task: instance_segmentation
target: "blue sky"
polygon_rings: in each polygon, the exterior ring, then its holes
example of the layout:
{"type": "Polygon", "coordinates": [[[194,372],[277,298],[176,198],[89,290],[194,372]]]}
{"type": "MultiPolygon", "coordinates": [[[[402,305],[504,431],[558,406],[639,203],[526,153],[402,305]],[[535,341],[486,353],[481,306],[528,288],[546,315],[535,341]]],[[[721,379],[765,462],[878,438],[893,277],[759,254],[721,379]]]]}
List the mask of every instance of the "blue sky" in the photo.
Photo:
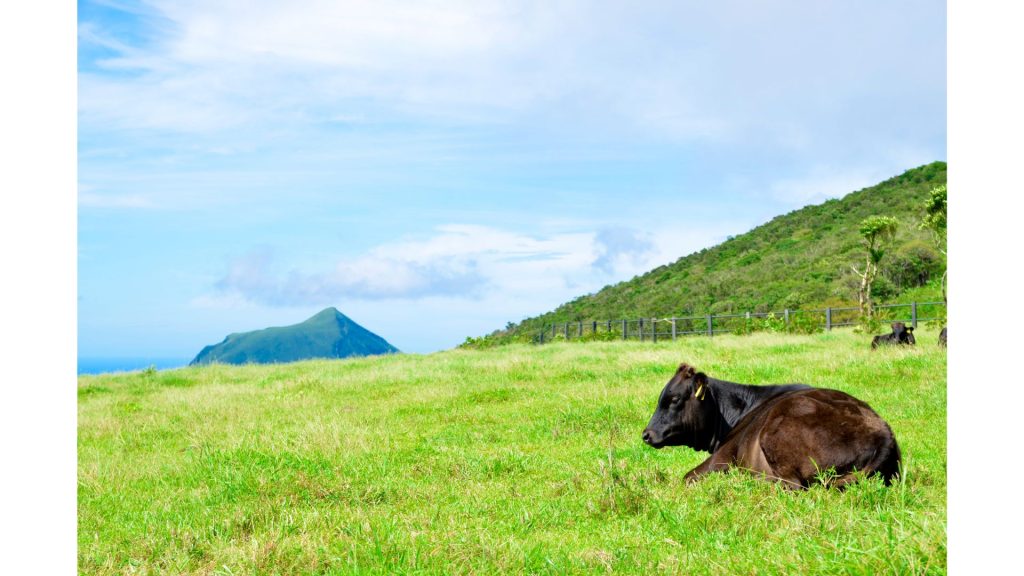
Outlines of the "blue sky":
{"type": "Polygon", "coordinates": [[[722,241],[792,209],[848,193],[929,161],[946,159],[946,16],[943,2],[714,2],[587,3],[579,2],[79,2],[78,6],[78,355],[190,357],[229,333],[298,322],[327,306],[335,307],[406,352],[441,350],[722,241]]]}

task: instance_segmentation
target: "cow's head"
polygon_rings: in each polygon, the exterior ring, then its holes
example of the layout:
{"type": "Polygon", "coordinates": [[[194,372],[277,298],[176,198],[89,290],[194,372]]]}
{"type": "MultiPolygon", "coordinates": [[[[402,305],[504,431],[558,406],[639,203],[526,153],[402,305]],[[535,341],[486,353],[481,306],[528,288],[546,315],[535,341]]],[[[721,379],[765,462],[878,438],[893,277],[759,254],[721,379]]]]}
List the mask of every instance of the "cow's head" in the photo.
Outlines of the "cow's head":
{"type": "Polygon", "coordinates": [[[905,326],[905,324],[901,322],[893,322],[892,327],[893,333],[896,337],[899,344],[917,344],[912,333],[915,328],[905,326]]]}
{"type": "Polygon", "coordinates": [[[656,409],[642,435],[643,441],[655,448],[670,446],[686,445],[698,450],[707,450],[713,434],[715,418],[718,413],[714,397],[709,388],[707,376],[685,363],[680,365],[676,373],[668,382],[660,395],[656,409]]]}

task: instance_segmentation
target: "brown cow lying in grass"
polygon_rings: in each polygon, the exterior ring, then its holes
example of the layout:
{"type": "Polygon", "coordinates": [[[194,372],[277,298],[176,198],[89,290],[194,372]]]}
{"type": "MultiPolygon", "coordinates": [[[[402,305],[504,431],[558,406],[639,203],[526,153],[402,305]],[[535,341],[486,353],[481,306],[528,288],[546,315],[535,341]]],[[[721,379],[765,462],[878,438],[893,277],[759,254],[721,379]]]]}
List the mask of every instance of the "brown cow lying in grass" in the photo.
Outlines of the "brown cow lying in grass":
{"type": "Polygon", "coordinates": [[[682,445],[711,453],[709,458],[685,475],[687,481],[694,481],[706,473],[738,467],[792,488],[807,488],[829,470],[834,474],[829,484],[840,487],[855,480],[858,472],[868,475],[879,473],[887,486],[899,472],[900,451],[890,426],[865,403],[841,391],[815,388],[802,384],[751,386],[714,379],[686,364],[681,364],[662,392],[655,411],[641,437],[653,448],[682,445]]]}

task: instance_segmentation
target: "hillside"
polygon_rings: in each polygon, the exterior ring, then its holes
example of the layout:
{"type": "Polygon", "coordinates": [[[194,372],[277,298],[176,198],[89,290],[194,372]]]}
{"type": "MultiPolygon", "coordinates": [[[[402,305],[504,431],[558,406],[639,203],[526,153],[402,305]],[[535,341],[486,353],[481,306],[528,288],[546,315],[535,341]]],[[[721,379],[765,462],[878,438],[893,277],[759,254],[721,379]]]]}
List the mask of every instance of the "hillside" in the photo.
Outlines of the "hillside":
{"type": "Polygon", "coordinates": [[[765,334],[650,342],[597,342],[590,344],[513,345],[492,349],[269,365],[216,365],[78,378],[77,495],[78,572],[86,574],[938,574],[946,573],[947,484],[946,357],[934,328],[921,327],[916,348],[870,350],[869,338],[846,329],[812,335],[765,334]],[[874,480],[838,492],[817,488],[795,494],[741,472],[714,475],[688,486],[682,476],[708,456],[684,447],[653,450],[640,440],[663,385],[683,360],[718,378],[750,383],[801,382],[847,391],[868,403],[891,425],[904,455],[907,480],[887,489],[874,480]]]}
{"type": "Polygon", "coordinates": [[[318,358],[341,358],[399,352],[383,338],[366,329],[332,307],[323,310],[302,323],[284,327],[273,327],[250,332],[231,334],[218,344],[205,347],[191,363],[192,365],[216,362],[232,364],[259,363],[276,363],[318,358]]]}
{"type": "Polygon", "coordinates": [[[919,297],[940,298],[937,283],[945,265],[928,232],[918,229],[928,191],[946,181],[946,162],[935,162],[911,170],[869,188],[785,214],[747,232],[636,277],[566,303],[553,311],[513,324],[510,330],[496,331],[489,336],[501,340],[540,329],[542,325],[570,321],[760,312],[841,305],[856,305],[858,280],[849,266],[863,267],[865,253],[857,225],[870,215],[890,215],[899,219],[897,239],[881,264],[881,276],[874,284],[874,297],[881,301],[896,299],[910,290],[919,297]]]}

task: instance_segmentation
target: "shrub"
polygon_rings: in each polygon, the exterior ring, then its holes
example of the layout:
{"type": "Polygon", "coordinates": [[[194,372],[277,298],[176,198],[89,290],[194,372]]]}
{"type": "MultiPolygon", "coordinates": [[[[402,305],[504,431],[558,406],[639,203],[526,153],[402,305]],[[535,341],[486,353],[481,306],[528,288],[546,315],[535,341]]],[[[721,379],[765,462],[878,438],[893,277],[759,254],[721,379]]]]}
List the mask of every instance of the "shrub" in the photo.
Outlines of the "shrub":
{"type": "Polygon", "coordinates": [[[787,332],[801,334],[812,334],[824,331],[824,316],[822,312],[798,311],[790,314],[790,321],[787,332]]]}
{"type": "Polygon", "coordinates": [[[778,316],[773,312],[771,312],[765,317],[754,323],[756,327],[760,323],[760,330],[775,333],[786,332],[786,325],[785,318],[778,316]]]}
{"type": "Polygon", "coordinates": [[[759,330],[756,325],[755,318],[742,318],[737,321],[728,322],[727,327],[732,333],[740,335],[747,335],[759,330]]]}
{"type": "Polygon", "coordinates": [[[613,341],[621,339],[621,333],[614,330],[610,331],[603,331],[599,329],[597,332],[585,332],[583,336],[572,340],[577,341],[586,342],[599,341],[613,341]]]}
{"type": "Polygon", "coordinates": [[[880,310],[876,310],[872,317],[862,316],[858,319],[856,326],[853,331],[868,334],[877,334],[885,332],[890,323],[894,320],[892,311],[885,309],[880,310]]]}

